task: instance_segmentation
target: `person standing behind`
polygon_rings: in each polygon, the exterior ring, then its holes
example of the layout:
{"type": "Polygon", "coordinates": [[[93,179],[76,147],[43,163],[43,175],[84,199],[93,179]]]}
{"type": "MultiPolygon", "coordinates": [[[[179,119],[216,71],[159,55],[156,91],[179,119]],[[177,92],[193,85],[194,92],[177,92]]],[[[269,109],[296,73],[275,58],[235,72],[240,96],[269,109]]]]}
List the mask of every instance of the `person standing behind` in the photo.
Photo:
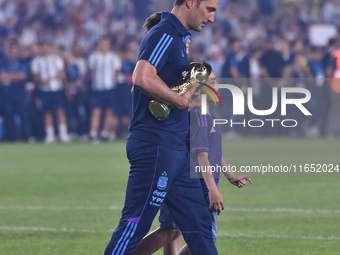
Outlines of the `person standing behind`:
{"type": "Polygon", "coordinates": [[[240,53],[242,49],[242,45],[240,39],[236,38],[231,38],[229,41],[229,49],[226,55],[226,58],[221,71],[221,77],[224,78],[231,78],[236,79],[241,78],[241,75],[238,68],[238,62],[236,58],[238,54],[239,53],[240,53]]]}
{"type": "Polygon", "coordinates": [[[334,69],[332,78],[330,82],[330,111],[328,117],[327,125],[326,130],[326,135],[329,140],[332,140],[336,137],[340,135],[340,113],[339,115],[340,109],[340,65],[340,49],[337,50],[332,53],[333,60],[332,61],[333,71],[334,69]]]}
{"type": "Polygon", "coordinates": [[[4,111],[3,108],[4,108],[3,105],[3,90],[1,86],[0,87],[0,142],[1,142],[3,134],[3,114],[4,116],[3,111],[4,111]]]}
{"type": "Polygon", "coordinates": [[[83,50],[78,44],[73,47],[73,54],[75,58],[75,63],[78,68],[80,77],[77,81],[76,86],[76,95],[75,99],[78,111],[79,117],[79,131],[78,129],[79,134],[83,136],[83,139],[87,139],[87,136],[85,137],[89,130],[88,120],[89,118],[89,111],[87,105],[88,88],[87,83],[87,78],[88,68],[86,59],[84,57],[83,50]]]}
{"type": "MultiPolygon", "coordinates": [[[[228,78],[229,82],[233,82],[236,86],[242,87],[241,80],[240,78],[242,77],[239,70],[239,64],[237,60],[237,56],[242,50],[242,45],[240,39],[234,37],[229,40],[229,49],[227,52],[224,64],[222,65],[221,74],[221,78],[228,78]]],[[[232,96],[231,92],[228,90],[221,91],[221,96],[226,99],[227,105],[221,115],[227,117],[228,120],[236,121],[236,116],[233,115],[233,111],[232,96]]],[[[224,136],[227,138],[233,138],[237,137],[236,131],[234,126],[227,126],[221,130],[228,133],[224,136]]]]}
{"type": "Polygon", "coordinates": [[[90,129],[90,137],[92,141],[98,141],[98,132],[100,125],[100,119],[102,111],[105,111],[105,116],[103,129],[100,136],[104,139],[108,139],[111,134],[111,139],[115,139],[118,122],[117,118],[115,114],[117,101],[116,89],[117,83],[117,77],[122,65],[120,58],[114,53],[110,51],[111,41],[109,37],[102,37],[98,44],[98,50],[92,53],[89,58],[89,69],[91,70],[92,82],[90,101],[91,108],[92,106],[90,129]]]}
{"type": "Polygon", "coordinates": [[[333,61],[334,59],[333,54],[337,49],[338,42],[337,39],[333,38],[331,38],[330,40],[329,38],[328,46],[322,60],[324,71],[325,69],[326,78],[332,78],[334,69],[333,61]]]}
{"type": "Polygon", "coordinates": [[[41,51],[40,47],[38,43],[29,44],[25,53],[25,62],[28,67],[28,72],[27,77],[28,75],[26,86],[26,91],[28,95],[28,112],[32,131],[32,135],[37,139],[44,139],[45,135],[44,118],[43,114],[41,110],[41,106],[39,98],[39,92],[36,88],[35,83],[33,78],[32,67],[32,63],[35,58],[40,55],[40,51],[41,51]]]}
{"type": "Polygon", "coordinates": [[[327,120],[327,103],[328,89],[326,77],[326,73],[322,62],[323,58],[323,53],[321,48],[312,47],[311,51],[309,54],[309,59],[308,63],[313,77],[314,78],[309,89],[312,95],[313,95],[309,103],[310,110],[312,114],[311,118],[306,119],[308,124],[307,137],[316,137],[323,133],[324,127],[327,120]]]}
{"type": "MultiPolygon", "coordinates": [[[[289,68],[289,66],[286,66],[285,62],[282,56],[279,52],[274,49],[274,37],[270,35],[263,44],[264,48],[263,54],[260,59],[261,73],[262,82],[260,98],[259,103],[256,107],[261,110],[270,109],[272,102],[272,88],[280,88],[281,84],[277,81],[281,81],[277,78],[283,77],[283,73],[285,72],[285,68],[289,68]]],[[[271,135],[283,132],[285,130],[278,128],[278,130],[274,129],[269,126],[267,126],[262,129],[263,135],[271,135]]],[[[278,109],[272,114],[265,117],[272,119],[281,119],[279,106],[278,109]]]]}
{"type": "Polygon", "coordinates": [[[211,48],[210,57],[209,62],[212,67],[213,70],[215,70],[215,73],[217,78],[221,78],[221,70],[225,60],[221,48],[218,44],[214,44],[211,48]]]}
{"type": "Polygon", "coordinates": [[[41,45],[41,50],[42,54],[33,59],[31,68],[34,81],[38,85],[39,95],[42,105],[42,110],[44,114],[44,119],[46,135],[45,140],[47,144],[55,143],[55,138],[52,112],[55,111],[58,119],[59,135],[60,141],[64,143],[70,142],[67,130],[67,122],[64,107],[65,101],[65,97],[63,89],[63,80],[65,77],[65,67],[62,58],[57,55],[52,53],[50,42],[44,41],[41,45]]]}
{"type": "Polygon", "coordinates": [[[67,84],[66,96],[68,100],[69,111],[66,112],[70,120],[70,124],[69,129],[76,134],[82,136],[83,140],[87,140],[87,125],[87,115],[85,93],[86,95],[85,76],[87,71],[86,60],[81,56],[79,47],[75,45],[72,52],[67,52],[63,53],[66,66],[67,84]]]}
{"type": "Polygon", "coordinates": [[[0,76],[1,82],[3,86],[3,99],[5,120],[7,125],[7,131],[8,139],[12,141],[18,139],[17,128],[15,122],[15,115],[20,116],[21,128],[24,141],[32,140],[31,131],[27,109],[28,108],[26,91],[25,88],[25,84],[27,80],[27,75],[28,69],[26,64],[20,57],[20,48],[18,42],[15,40],[9,40],[6,44],[6,51],[1,64],[0,71],[1,75],[0,76]]]}
{"type": "MultiPolygon", "coordinates": [[[[307,54],[304,52],[297,52],[294,56],[294,61],[291,68],[294,81],[294,87],[304,88],[309,90],[313,96],[308,105],[308,109],[312,112],[311,118],[306,118],[304,114],[296,107],[293,105],[288,105],[286,109],[287,109],[287,116],[292,119],[296,119],[299,123],[303,123],[303,125],[299,125],[295,127],[289,128],[289,134],[293,137],[302,137],[306,135],[305,125],[308,128],[308,122],[315,118],[317,114],[313,109],[312,105],[314,104],[317,97],[314,93],[312,84],[314,79],[311,67],[308,62],[307,54]]],[[[290,98],[301,98],[301,95],[290,95],[289,99],[290,98]]]]}
{"type": "Polygon", "coordinates": [[[119,118],[119,123],[123,130],[123,136],[127,137],[129,124],[131,119],[132,113],[132,99],[131,90],[133,85],[132,82],[132,74],[135,68],[136,63],[138,55],[138,51],[139,47],[136,41],[131,41],[127,46],[125,50],[125,55],[124,59],[122,63],[121,74],[121,80],[118,84],[117,89],[117,95],[120,95],[117,99],[118,103],[118,110],[117,114],[119,118]]]}

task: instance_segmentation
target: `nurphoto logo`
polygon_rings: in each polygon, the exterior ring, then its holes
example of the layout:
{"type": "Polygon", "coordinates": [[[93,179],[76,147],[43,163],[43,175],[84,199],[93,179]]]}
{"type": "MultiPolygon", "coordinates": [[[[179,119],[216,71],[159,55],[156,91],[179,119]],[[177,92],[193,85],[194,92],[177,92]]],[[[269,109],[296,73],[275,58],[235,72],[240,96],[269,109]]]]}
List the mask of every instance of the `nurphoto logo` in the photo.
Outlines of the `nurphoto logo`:
{"type": "MultiPolygon", "coordinates": [[[[287,105],[294,105],[306,116],[311,116],[312,114],[308,111],[304,105],[306,103],[311,99],[311,95],[310,91],[304,88],[290,87],[281,88],[281,116],[287,116],[287,105]],[[304,98],[288,98],[287,94],[295,94],[304,95],[304,98]]],[[[221,119],[214,119],[214,125],[222,125],[230,123],[231,127],[234,124],[246,126],[247,123],[249,127],[262,127],[265,122],[271,122],[272,127],[274,127],[276,122],[281,122],[282,127],[294,127],[298,125],[297,119],[265,119],[251,119],[246,122],[245,118],[242,122],[233,122],[233,120],[221,119]]],[[[216,89],[227,89],[231,92],[233,100],[233,115],[245,115],[245,97],[243,91],[237,86],[229,84],[215,84],[216,89]]],[[[272,104],[269,109],[263,110],[255,109],[253,102],[253,88],[248,87],[247,92],[247,105],[250,112],[255,115],[260,116],[267,116],[273,114],[276,110],[278,106],[278,88],[274,87],[272,89],[272,104]]],[[[201,107],[202,115],[207,115],[207,98],[205,94],[203,94],[201,100],[201,107]]],[[[214,93],[216,94],[222,104],[220,97],[215,89],[206,84],[203,85],[206,86],[214,93]]],[[[216,100],[210,92],[202,88],[198,88],[204,91],[212,97],[216,105],[216,100]]]]}

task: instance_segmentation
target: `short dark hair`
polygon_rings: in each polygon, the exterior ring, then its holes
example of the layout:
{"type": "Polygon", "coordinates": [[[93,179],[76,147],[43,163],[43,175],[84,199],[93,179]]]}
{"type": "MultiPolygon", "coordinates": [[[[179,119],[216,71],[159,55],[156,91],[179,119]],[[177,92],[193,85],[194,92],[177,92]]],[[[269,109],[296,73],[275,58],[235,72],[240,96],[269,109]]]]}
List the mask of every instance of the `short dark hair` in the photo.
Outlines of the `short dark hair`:
{"type": "Polygon", "coordinates": [[[39,44],[40,46],[44,46],[47,45],[51,46],[52,44],[49,40],[45,39],[44,39],[40,41],[39,44]]]}
{"type": "Polygon", "coordinates": [[[312,46],[310,49],[311,52],[316,53],[320,52],[321,50],[321,48],[316,46],[312,46]]]}
{"type": "Polygon", "coordinates": [[[233,37],[229,38],[228,42],[229,46],[231,46],[235,44],[236,43],[241,42],[241,40],[237,37],[233,37]]]}
{"type": "MultiPolygon", "coordinates": [[[[180,6],[184,4],[186,0],[175,0],[175,4],[173,5],[177,6],[180,6]]],[[[197,0],[197,6],[199,6],[202,1],[207,1],[205,0],[197,0]]]]}
{"type": "Polygon", "coordinates": [[[336,45],[337,41],[335,38],[331,38],[330,40],[329,38],[328,45],[330,47],[336,45]]]}
{"type": "Polygon", "coordinates": [[[143,25],[144,30],[145,28],[145,33],[148,33],[151,29],[153,27],[158,24],[161,20],[162,13],[160,12],[156,12],[152,14],[148,17],[143,25]]]}
{"type": "Polygon", "coordinates": [[[15,47],[20,47],[19,42],[17,38],[10,38],[6,40],[6,43],[10,48],[15,47]]]}
{"type": "Polygon", "coordinates": [[[99,42],[106,41],[110,41],[110,44],[112,40],[111,39],[110,35],[106,34],[107,35],[103,35],[99,40],[99,42]]]}

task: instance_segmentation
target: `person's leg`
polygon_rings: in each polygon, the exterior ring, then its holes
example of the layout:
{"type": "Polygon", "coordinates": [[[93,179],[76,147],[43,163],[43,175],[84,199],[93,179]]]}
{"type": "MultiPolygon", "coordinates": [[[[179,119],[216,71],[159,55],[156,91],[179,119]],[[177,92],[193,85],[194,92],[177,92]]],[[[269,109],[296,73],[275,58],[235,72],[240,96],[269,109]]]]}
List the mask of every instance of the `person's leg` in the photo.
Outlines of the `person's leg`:
{"type": "Polygon", "coordinates": [[[158,250],[163,247],[164,255],[170,255],[177,254],[180,250],[182,246],[182,236],[180,231],[171,214],[164,203],[160,208],[160,213],[159,217],[160,227],[143,238],[143,239],[137,246],[132,255],[148,255],[152,254],[158,250]]]}
{"type": "Polygon", "coordinates": [[[107,108],[105,113],[104,126],[103,130],[101,133],[102,138],[106,139],[110,139],[114,140],[116,138],[116,134],[118,125],[118,119],[111,108],[107,108]]]}
{"type": "Polygon", "coordinates": [[[335,97],[334,101],[336,102],[335,104],[336,112],[337,110],[337,115],[335,116],[334,125],[334,135],[336,136],[340,136],[340,113],[339,115],[340,109],[340,94],[337,94],[333,97],[335,97]]]}
{"type": "Polygon", "coordinates": [[[186,245],[181,248],[181,250],[176,254],[179,255],[191,255],[191,252],[187,244],[186,245]]]}
{"type": "Polygon", "coordinates": [[[61,92],[55,92],[53,96],[54,106],[55,108],[58,121],[59,135],[60,141],[64,143],[66,143],[70,142],[70,139],[68,135],[67,124],[67,120],[65,112],[65,106],[64,93],[60,91],[61,92]]]}
{"type": "Polygon", "coordinates": [[[336,121],[338,113],[337,110],[337,95],[335,92],[331,92],[330,98],[331,104],[330,110],[327,123],[327,129],[326,134],[329,139],[331,139],[335,137],[337,126],[337,121],[336,121]]]}
{"type": "Polygon", "coordinates": [[[59,108],[56,109],[56,111],[58,119],[58,123],[59,125],[63,124],[66,125],[67,121],[66,122],[66,117],[65,113],[64,108],[59,107],[59,108]]]}
{"type": "Polygon", "coordinates": [[[105,251],[104,255],[119,254],[127,255],[131,254],[137,245],[147,233],[151,226],[152,222],[165,198],[171,184],[176,175],[185,167],[187,159],[187,155],[181,151],[170,149],[159,145],[133,139],[129,139],[127,143],[127,154],[130,164],[130,172],[126,191],[125,204],[122,213],[122,217],[105,251]]]}
{"type": "Polygon", "coordinates": [[[80,94],[77,94],[75,100],[76,107],[77,113],[78,126],[78,130],[77,131],[79,135],[85,135],[87,131],[87,112],[86,105],[84,97],[80,94]]]}
{"type": "Polygon", "coordinates": [[[163,250],[163,254],[166,255],[175,255],[181,250],[182,246],[182,241],[183,237],[174,219],[169,210],[165,204],[162,204],[160,211],[159,220],[161,229],[167,229],[167,242],[166,242],[161,246],[164,246],[163,250]]]}
{"type": "Polygon", "coordinates": [[[67,123],[66,116],[64,108],[58,107],[56,110],[57,115],[58,119],[59,135],[61,141],[65,143],[71,142],[70,141],[70,139],[68,135],[67,127],[67,123]]]}
{"type": "Polygon", "coordinates": [[[160,227],[155,230],[143,238],[143,239],[137,246],[132,255],[150,255],[154,253],[158,250],[164,247],[164,255],[173,255],[178,253],[182,246],[182,236],[180,230],[177,228],[170,228],[160,227]]]}
{"type": "Polygon", "coordinates": [[[98,135],[98,131],[100,123],[101,112],[101,108],[100,107],[96,107],[92,109],[91,114],[90,132],[90,138],[93,139],[97,139],[98,135]]]}
{"type": "Polygon", "coordinates": [[[13,141],[17,138],[17,131],[16,133],[17,128],[15,122],[15,113],[14,108],[13,95],[11,95],[11,91],[10,88],[4,88],[4,114],[5,112],[4,117],[6,126],[6,131],[8,140],[13,141]]]}
{"type": "Polygon", "coordinates": [[[182,171],[180,175],[176,177],[176,178],[171,185],[167,196],[165,200],[165,203],[173,216],[182,233],[182,234],[190,249],[192,254],[197,255],[208,255],[218,254],[215,246],[213,240],[211,218],[209,211],[204,198],[200,182],[198,178],[190,178],[189,163],[187,161],[187,166],[182,171]]]}
{"type": "Polygon", "coordinates": [[[55,142],[55,137],[53,121],[52,109],[53,107],[53,94],[50,92],[39,91],[39,96],[42,106],[42,110],[44,117],[44,123],[46,136],[45,137],[45,143],[50,144],[55,142]]]}
{"type": "Polygon", "coordinates": [[[110,90],[106,91],[103,97],[104,105],[106,109],[104,121],[104,125],[103,130],[101,133],[101,137],[105,140],[115,140],[118,126],[118,119],[115,113],[117,112],[117,97],[115,88],[110,90]]]}
{"type": "Polygon", "coordinates": [[[17,103],[17,110],[21,120],[21,127],[24,140],[29,140],[32,136],[31,128],[28,113],[28,104],[25,97],[18,97],[17,100],[16,105],[17,103]]]}
{"type": "Polygon", "coordinates": [[[46,111],[44,114],[44,120],[46,135],[45,139],[45,143],[50,144],[55,142],[54,128],[53,125],[53,117],[51,111],[46,111]]]}
{"type": "Polygon", "coordinates": [[[90,124],[90,139],[93,141],[97,141],[98,139],[98,132],[100,124],[101,114],[102,109],[103,107],[102,92],[93,91],[90,96],[89,103],[92,110],[91,109],[90,124]]]}
{"type": "MultiPolygon", "coordinates": [[[[217,212],[213,212],[209,210],[211,217],[212,234],[214,243],[216,243],[217,239],[217,232],[218,234],[217,227],[217,221],[216,223],[217,215],[218,215],[217,212]]],[[[191,255],[191,252],[188,246],[189,245],[186,245],[182,247],[182,249],[176,254],[179,255],[191,255]]],[[[210,204],[209,192],[204,192],[203,194],[205,199],[207,208],[209,208],[210,204]]]]}
{"type": "Polygon", "coordinates": [[[73,135],[77,134],[79,124],[78,121],[78,115],[76,101],[76,95],[68,95],[65,99],[65,107],[63,107],[65,112],[67,123],[67,125],[68,133],[73,135]]]}
{"type": "Polygon", "coordinates": [[[176,255],[181,250],[182,246],[182,241],[183,237],[179,229],[172,229],[170,234],[177,236],[177,237],[172,239],[174,240],[172,241],[168,244],[164,245],[163,252],[164,255],[176,255]]]}

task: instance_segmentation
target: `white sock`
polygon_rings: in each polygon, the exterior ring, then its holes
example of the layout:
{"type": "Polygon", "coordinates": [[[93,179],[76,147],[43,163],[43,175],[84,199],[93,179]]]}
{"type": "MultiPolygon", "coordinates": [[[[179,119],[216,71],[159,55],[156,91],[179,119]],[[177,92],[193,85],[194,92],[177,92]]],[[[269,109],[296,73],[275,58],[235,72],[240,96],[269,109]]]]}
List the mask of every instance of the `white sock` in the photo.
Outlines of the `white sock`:
{"type": "Polygon", "coordinates": [[[112,141],[116,139],[116,133],[117,132],[114,131],[110,132],[109,137],[110,141],[112,141]]]}
{"type": "Polygon", "coordinates": [[[46,126],[45,129],[46,133],[46,137],[54,137],[54,130],[53,126],[46,126]]]}
{"type": "Polygon", "coordinates": [[[94,130],[91,130],[90,133],[90,137],[95,138],[98,136],[98,132],[94,130]]]}
{"type": "Polygon", "coordinates": [[[59,124],[59,133],[61,137],[64,137],[68,136],[67,130],[67,126],[64,122],[63,124],[59,124]]]}
{"type": "Polygon", "coordinates": [[[108,138],[109,136],[109,132],[105,130],[104,129],[101,133],[101,136],[104,138],[108,138]]]}

